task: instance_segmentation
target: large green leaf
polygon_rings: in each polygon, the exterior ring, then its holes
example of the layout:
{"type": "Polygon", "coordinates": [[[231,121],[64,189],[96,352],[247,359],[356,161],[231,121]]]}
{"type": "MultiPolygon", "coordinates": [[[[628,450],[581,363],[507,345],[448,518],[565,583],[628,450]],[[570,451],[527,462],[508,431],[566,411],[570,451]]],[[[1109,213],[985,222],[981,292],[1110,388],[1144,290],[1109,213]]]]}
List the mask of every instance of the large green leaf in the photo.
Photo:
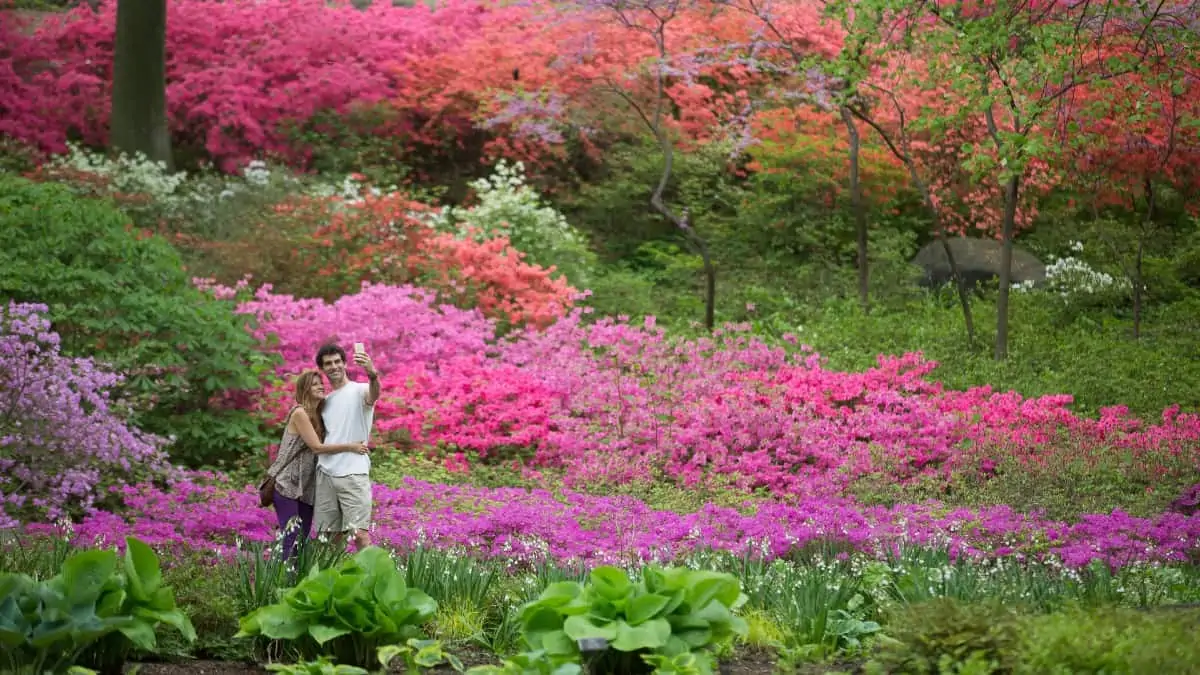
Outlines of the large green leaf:
{"type": "Polygon", "coordinates": [[[135,646],[146,651],[152,651],[156,646],[156,639],[154,629],[152,624],[142,621],[133,621],[119,629],[122,634],[135,646]]]}
{"type": "Polygon", "coordinates": [[[611,642],[617,635],[616,625],[612,621],[605,619],[598,619],[589,615],[575,615],[567,618],[563,625],[563,630],[567,636],[576,641],[591,638],[602,638],[611,642]]]}
{"type": "Polygon", "coordinates": [[[115,553],[107,550],[86,550],[74,554],[64,562],[60,575],[64,595],[68,603],[75,605],[85,604],[93,606],[105,585],[115,572],[117,563],[115,553]]]}
{"type": "Polygon", "coordinates": [[[126,550],[123,563],[125,574],[128,584],[128,590],[133,599],[142,603],[150,603],[152,599],[159,590],[162,580],[162,576],[158,558],[150,547],[143,542],[129,535],[126,539],[126,550]]]}
{"type": "Polygon", "coordinates": [[[628,623],[635,626],[662,615],[673,599],[662,595],[650,593],[632,598],[626,602],[624,610],[625,616],[628,623]]]}
{"type": "Polygon", "coordinates": [[[694,608],[706,607],[712,600],[716,600],[727,607],[732,606],[737,600],[740,593],[740,585],[736,578],[731,575],[705,571],[696,571],[687,599],[690,605],[694,608]]]}
{"type": "Polygon", "coordinates": [[[537,601],[539,605],[555,607],[568,603],[580,596],[582,592],[582,587],[578,582],[565,581],[550,583],[542,592],[539,596],[537,601]]]}
{"type": "Polygon", "coordinates": [[[627,574],[619,568],[612,566],[600,566],[593,569],[590,574],[591,587],[602,597],[610,601],[623,600],[633,592],[633,586],[627,574]]]}
{"type": "Polygon", "coordinates": [[[531,647],[535,649],[544,648],[542,642],[545,636],[550,633],[562,631],[564,624],[562,616],[552,608],[536,605],[528,607],[522,618],[522,634],[531,647]]]}
{"type": "Polygon", "coordinates": [[[308,634],[316,641],[318,645],[323,645],[327,642],[341,636],[349,634],[352,631],[343,627],[335,627],[323,624],[316,624],[308,627],[308,634]]]}
{"type": "Polygon", "coordinates": [[[612,648],[620,651],[631,652],[641,649],[657,649],[666,645],[671,635],[671,627],[667,620],[659,618],[650,620],[638,626],[631,626],[623,621],[616,621],[616,637],[611,643],[612,648]]]}
{"type": "Polygon", "coordinates": [[[196,639],[195,629],[188,616],[181,610],[176,607],[170,610],[144,609],[135,610],[134,615],[147,621],[164,623],[175,628],[190,643],[196,639]]]}
{"type": "Polygon", "coordinates": [[[246,636],[261,635],[274,639],[295,639],[306,633],[307,626],[287,605],[275,604],[260,608],[241,620],[241,630],[237,636],[246,636]]]}

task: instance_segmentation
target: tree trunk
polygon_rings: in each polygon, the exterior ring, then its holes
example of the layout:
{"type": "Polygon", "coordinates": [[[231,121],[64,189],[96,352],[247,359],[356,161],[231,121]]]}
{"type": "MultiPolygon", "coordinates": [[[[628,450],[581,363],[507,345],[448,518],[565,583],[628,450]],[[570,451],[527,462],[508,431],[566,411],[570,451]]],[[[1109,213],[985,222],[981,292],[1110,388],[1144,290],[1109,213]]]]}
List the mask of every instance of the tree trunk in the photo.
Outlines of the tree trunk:
{"type": "Polygon", "coordinates": [[[110,122],[110,146],[117,151],[130,154],[142,154],[173,169],[169,132],[166,113],[165,52],[166,0],[119,0],[114,48],[112,108],[110,122]]]}
{"type": "Polygon", "coordinates": [[[909,172],[911,182],[918,190],[922,196],[923,201],[933,217],[935,237],[941,244],[947,260],[956,289],[964,319],[964,324],[967,334],[969,346],[975,346],[976,336],[974,322],[967,288],[947,239],[930,190],[927,184],[921,179],[911,158],[904,159],[909,172]]]}
{"type": "Polygon", "coordinates": [[[705,316],[704,323],[707,330],[711,333],[715,327],[715,305],[716,283],[716,271],[706,244],[701,238],[696,237],[694,243],[701,255],[706,282],[705,295],[705,316]]]}
{"type": "Polygon", "coordinates": [[[997,324],[994,355],[996,361],[1006,360],[1008,353],[1008,344],[1009,304],[1013,250],[1013,239],[1015,231],[1015,218],[1019,193],[1020,175],[1013,175],[1008,181],[1005,189],[1004,208],[1002,219],[1002,251],[998,298],[997,303],[997,324]]]}
{"type": "Polygon", "coordinates": [[[851,207],[854,215],[857,245],[858,291],[860,300],[864,313],[869,314],[870,309],[869,290],[868,233],[868,223],[859,176],[861,139],[850,109],[843,105],[840,109],[842,119],[846,127],[849,140],[849,172],[851,199],[851,207]]]}
{"type": "Polygon", "coordinates": [[[1143,268],[1145,241],[1149,233],[1153,228],[1153,221],[1156,203],[1152,180],[1147,176],[1144,180],[1144,187],[1147,204],[1147,210],[1143,225],[1138,233],[1138,237],[1132,283],[1133,289],[1132,299],[1133,303],[1133,335],[1135,339],[1140,339],[1141,331],[1143,297],[1143,268]]]}

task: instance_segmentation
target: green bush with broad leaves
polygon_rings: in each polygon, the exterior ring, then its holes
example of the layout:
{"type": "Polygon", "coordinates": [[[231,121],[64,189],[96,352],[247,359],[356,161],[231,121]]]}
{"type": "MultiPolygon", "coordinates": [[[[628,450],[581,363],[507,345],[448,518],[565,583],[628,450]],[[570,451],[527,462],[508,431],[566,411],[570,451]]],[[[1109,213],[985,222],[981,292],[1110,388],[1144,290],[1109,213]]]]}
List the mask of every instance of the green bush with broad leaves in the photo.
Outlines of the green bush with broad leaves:
{"type": "Polygon", "coordinates": [[[407,587],[404,576],[388,552],[378,547],[369,547],[337,565],[323,570],[315,567],[298,585],[283,592],[280,602],[260,608],[242,617],[238,637],[263,636],[272,639],[291,641],[305,659],[312,659],[324,655],[332,656],[339,663],[367,668],[377,657],[378,649],[388,645],[407,644],[407,640],[420,637],[423,627],[436,613],[438,603],[420,589],[407,587]]]}
{"type": "Polygon", "coordinates": [[[735,576],[727,573],[681,568],[644,567],[642,579],[634,581],[622,569],[605,565],[592,570],[586,583],[563,581],[549,584],[538,598],[521,609],[522,638],[531,649],[544,651],[559,663],[578,662],[582,657],[579,640],[600,639],[608,645],[601,653],[588,657],[590,673],[648,673],[665,665],[687,666],[700,675],[712,674],[715,664],[713,650],[732,643],[735,636],[746,636],[748,625],[734,613],[748,600],[735,576]]]}
{"type": "Polygon", "coordinates": [[[163,584],[158,558],[146,544],[129,536],[123,561],[112,550],[84,550],[66,558],[58,575],[39,582],[24,574],[0,574],[0,672],[34,675],[63,672],[81,663],[108,673],[121,673],[127,656],[134,648],[149,652],[157,647],[155,628],[162,623],[176,628],[189,643],[197,638],[190,619],[176,606],[172,589],[163,584]]]}
{"type": "Polygon", "coordinates": [[[172,459],[190,466],[213,466],[242,457],[247,449],[268,444],[257,420],[247,412],[217,403],[226,392],[256,389],[272,364],[272,357],[260,349],[247,329],[248,317],[236,314],[232,301],[219,300],[195,287],[176,250],[163,239],[131,228],[128,218],[104,201],[78,197],[62,186],[0,175],[0,296],[21,302],[46,303],[66,354],[93,357],[127,375],[116,396],[131,407],[132,421],[144,429],[173,439],[172,459]]]}

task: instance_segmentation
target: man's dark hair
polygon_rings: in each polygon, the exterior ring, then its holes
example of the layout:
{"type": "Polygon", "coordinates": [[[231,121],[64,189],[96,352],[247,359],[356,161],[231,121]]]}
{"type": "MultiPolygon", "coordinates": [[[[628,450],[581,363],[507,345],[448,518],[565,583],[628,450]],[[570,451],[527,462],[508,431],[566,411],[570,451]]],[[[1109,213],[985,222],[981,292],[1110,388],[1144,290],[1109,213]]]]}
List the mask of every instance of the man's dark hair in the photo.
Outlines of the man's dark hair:
{"type": "Polygon", "coordinates": [[[323,367],[323,359],[327,356],[336,354],[342,358],[343,362],[346,362],[346,353],[338,344],[329,343],[320,347],[317,352],[315,359],[317,368],[323,367]]]}

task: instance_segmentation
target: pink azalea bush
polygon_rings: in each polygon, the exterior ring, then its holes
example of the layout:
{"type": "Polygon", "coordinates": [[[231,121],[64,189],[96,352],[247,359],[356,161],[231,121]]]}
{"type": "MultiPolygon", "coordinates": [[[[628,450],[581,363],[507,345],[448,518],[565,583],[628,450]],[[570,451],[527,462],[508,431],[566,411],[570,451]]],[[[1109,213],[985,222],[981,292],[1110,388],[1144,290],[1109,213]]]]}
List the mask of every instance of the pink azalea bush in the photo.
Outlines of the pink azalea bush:
{"type": "Polygon", "coordinates": [[[165,440],[142,433],[122,420],[109,397],[109,390],[123,379],[91,360],[65,357],[59,351],[59,335],[53,331],[44,305],[10,303],[0,309],[0,529],[17,525],[16,517],[57,518],[66,515],[69,509],[85,510],[106,494],[106,488],[170,473],[163,447],[165,440]]]}
{"type": "Polygon", "coordinates": [[[271,347],[283,355],[282,375],[308,367],[319,343],[365,341],[384,375],[384,397],[377,414],[377,428],[384,432],[403,430],[419,443],[494,459],[511,458],[515,448],[532,450],[535,464],[565,468],[569,484],[626,483],[662,473],[686,485],[720,474],[740,487],[798,496],[841,495],[857,477],[884,472],[895,482],[948,475],[955,468],[986,469],[1005,457],[1037,465],[1068,446],[1096,459],[1102,453],[1126,452],[1152,476],[1180,463],[1196,465],[1200,457],[1200,416],[1168,408],[1159,424],[1146,424],[1119,408],[1106,409],[1098,419],[1079,418],[1069,410],[1069,395],[1028,399],[984,387],[952,392],[928,377],[936,365],[917,354],[880,358],[877,367],[856,374],[827,370],[819,356],[803,346],[794,355],[748,336],[743,327],[731,326],[708,340],[671,341],[650,321],[640,326],[609,318],[587,325],[578,310],[544,330],[527,330],[497,338],[494,325],[476,312],[438,305],[431,294],[409,287],[366,285],[362,292],[328,303],[274,295],[264,289],[238,310],[258,316],[260,337],[277,336],[271,347]]]}
{"type": "MultiPolygon", "coordinates": [[[[287,127],[307,122],[322,112],[348,113],[359,107],[385,101],[400,108],[381,131],[403,142],[440,145],[446,131],[471,129],[473,108],[466,105],[460,114],[442,104],[436,111],[423,108],[429,98],[412,94],[428,87],[421,75],[434,69],[425,62],[437,59],[491,21],[503,21],[512,10],[462,1],[439,2],[436,13],[420,2],[409,8],[396,8],[389,2],[377,2],[365,10],[323,0],[236,0],[224,2],[174,0],[167,5],[167,93],[169,124],[176,138],[204,148],[209,156],[229,170],[265,153],[303,159],[304,149],[293,146],[287,127]],[[445,118],[429,124],[435,114],[445,118]]],[[[70,132],[78,134],[87,144],[104,145],[111,104],[111,71],[116,1],[106,0],[95,13],[85,4],[61,15],[45,19],[32,34],[25,34],[13,14],[0,12],[0,132],[60,153],[70,132]]]]}
{"type": "MultiPolygon", "coordinates": [[[[597,564],[641,560],[671,560],[701,548],[775,558],[810,543],[842,542],[869,554],[880,554],[905,544],[949,548],[952,553],[971,556],[1018,556],[1030,559],[1055,558],[1074,568],[1098,559],[1116,567],[1140,561],[1185,561],[1200,538],[1200,518],[1167,513],[1149,520],[1119,513],[1089,516],[1072,525],[1020,514],[1005,505],[977,510],[944,508],[934,504],[865,508],[847,499],[815,498],[792,504],[759,504],[752,515],[714,505],[686,514],[655,510],[631,497],[598,497],[568,491],[559,495],[541,490],[452,486],[409,480],[399,487],[374,486],[376,541],[404,550],[418,544],[446,548],[455,547],[515,561],[535,562],[549,559],[597,564]]],[[[277,534],[271,510],[258,508],[252,489],[231,490],[208,481],[184,480],[168,491],[145,485],[120,488],[125,514],[96,510],[72,526],[76,544],[110,546],[130,533],[159,548],[231,551],[242,541],[270,542],[277,534]]]]}

